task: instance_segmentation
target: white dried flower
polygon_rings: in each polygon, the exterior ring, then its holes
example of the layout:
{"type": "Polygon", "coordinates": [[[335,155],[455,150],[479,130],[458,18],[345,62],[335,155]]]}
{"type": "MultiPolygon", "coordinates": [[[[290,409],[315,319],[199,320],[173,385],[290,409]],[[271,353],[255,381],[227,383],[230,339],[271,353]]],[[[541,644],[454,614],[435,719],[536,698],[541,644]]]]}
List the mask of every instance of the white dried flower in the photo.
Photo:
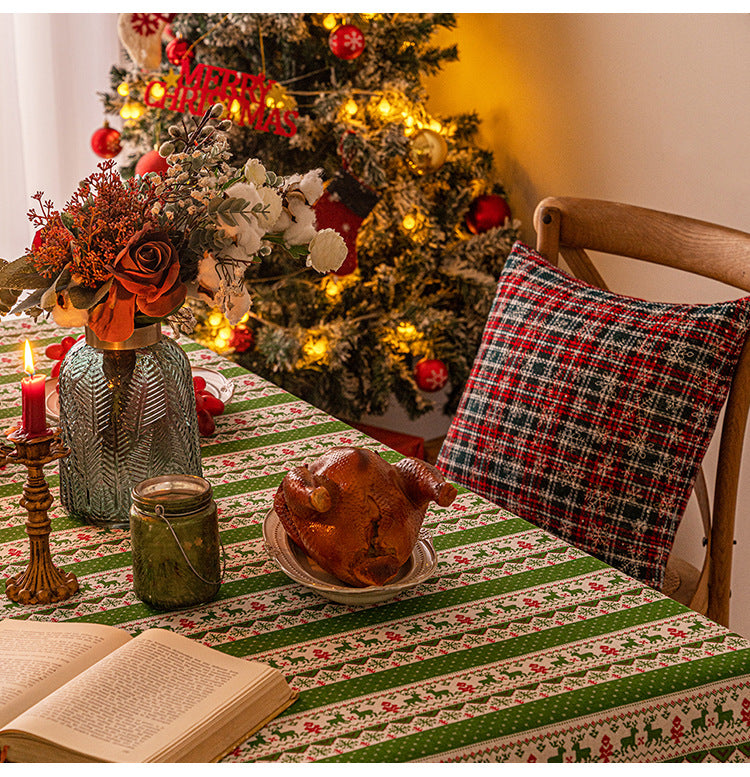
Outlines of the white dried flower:
{"type": "Polygon", "coordinates": [[[221,282],[217,269],[217,265],[215,259],[212,254],[207,253],[198,261],[198,268],[196,284],[212,292],[217,291],[221,282]]]}
{"type": "Polygon", "coordinates": [[[263,186],[266,180],[266,168],[257,158],[252,158],[248,159],[244,167],[244,177],[248,182],[257,186],[263,186]]]}
{"type": "Polygon", "coordinates": [[[346,258],[348,250],[342,237],[334,230],[329,228],[316,233],[309,245],[309,254],[306,261],[307,267],[312,267],[321,274],[334,271],[340,268],[346,258]]]}
{"type": "Polygon", "coordinates": [[[264,211],[256,214],[259,225],[267,231],[277,222],[281,213],[283,204],[280,196],[275,190],[268,187],[263,187],[258,190],[258,194],[264,206],[264,211]]]}

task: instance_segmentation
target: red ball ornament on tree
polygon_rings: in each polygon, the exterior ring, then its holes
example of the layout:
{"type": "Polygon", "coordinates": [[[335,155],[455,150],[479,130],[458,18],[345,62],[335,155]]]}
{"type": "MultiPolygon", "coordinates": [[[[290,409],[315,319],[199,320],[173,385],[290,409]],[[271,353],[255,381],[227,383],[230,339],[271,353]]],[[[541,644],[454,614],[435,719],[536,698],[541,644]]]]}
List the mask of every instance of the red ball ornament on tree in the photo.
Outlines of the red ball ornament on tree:
{"type": "Polygon", "coordinates": [[[422,391],[431,392],[438,391],[444,387],[448,381],[448,371],[446,366],[440,359],[422,359],[417,364],[414,371],[415,380],[418,386],[422,391]]]}
{"type": "Polygon", "coordinates": [[[506,200],[498,195],[489,194],[479,196],[472,201],[465,219],[467,227],[472,234],[479,234],[485,232],[492,228],[502,226],[507,218],[511,218],[511,212],[506,200]]]}
{"type": "Polygon", "coordinates": [[[364,35],[360,29],[354,25],[347,24],[338,27],[332,31],[329,37],[329,47],[334,55],[340,59],[347,60],[351,60],[356,58],[361,55],[365,47],[365,39],[364,35]]]}
{"type": "Polygon", "coordinates": [[[115,156],[121,151],[120,132],[112,127],[105,121],[102,127],[96,130],[91,137],[91,147],[95,154],[105,159],[109,159],[115,156]]]}
{"type": "Polygon", "coordinates": [[[190,50],[190,44],[182,38],[175,38],[167,44],[165,51],[166,55],[169,62],[174,65],[179,66],[184,58],[192,59],[194,55],[193,51],[190,50]]]}
{"type": "Polygon", "coordinates": [[[143,176],[149,173],[153,173],[164,174],[168,169],[168,164],[166,159],[159,154],[158,150],[154,149],[141,157],[137,163],[135,169],[136,175],[143,176]]]}

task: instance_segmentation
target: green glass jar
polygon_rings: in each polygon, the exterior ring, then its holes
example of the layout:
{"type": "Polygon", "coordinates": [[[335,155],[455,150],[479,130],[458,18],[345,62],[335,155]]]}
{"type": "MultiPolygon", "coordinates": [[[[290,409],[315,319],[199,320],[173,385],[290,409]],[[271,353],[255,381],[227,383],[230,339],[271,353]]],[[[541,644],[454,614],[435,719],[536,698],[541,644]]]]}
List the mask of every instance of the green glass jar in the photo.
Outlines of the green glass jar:
{"type": "Polygon", "coordinates": [[[140,600],[158,609],[165,610],[179,609],[209,601],[215,597],[221,585],[220,543],[216,507],[209,482],[198,476],[175,474],[150,478],[139,483],[133,489],[130,522],[134,592],[140,600]]]}

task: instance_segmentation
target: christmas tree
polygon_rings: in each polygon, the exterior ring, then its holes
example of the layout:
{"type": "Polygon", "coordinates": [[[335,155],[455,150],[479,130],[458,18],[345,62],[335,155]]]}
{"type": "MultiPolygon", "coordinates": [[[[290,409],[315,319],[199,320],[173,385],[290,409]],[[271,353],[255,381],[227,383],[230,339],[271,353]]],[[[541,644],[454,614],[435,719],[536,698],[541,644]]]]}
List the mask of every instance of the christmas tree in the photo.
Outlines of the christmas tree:
{"type": "Polygon", "coordinates": [[[477,115],[430,116],[422,80],[459,56],[456,47],[438,47],[429,42],[436,30],[455,26],[454,14],[229,14],[121,14],[120,34],[133,62],[112,69],[112,90],[102,96],[106,113],[123,116],[120,167],[124,175],[156,169],[164,162],[154,150],[165,140],[165,128],[207,99],[223,102],[234,123],[229,135],[232,150],[240,158],[256,157],[279,174],[322,167],[328,186],[316,207],[318,227],[333,227],[344,236],[350,251],[341,269],[322,277],[278,256],[261,257],[245,275],[252,287],[253,305],[249,319],[232,328],[209,308],[200,312],[196,337],[226,352],[244,366],[336,416],[353,421],[385,412],[393,395],[413,419],[432,408],[431,393],[450,383],[445,413],[454,411],[476,353],[500,270],[519,230],[510,217],[503,186],[494,178],[491,153],[477,147],[477,115]]]}

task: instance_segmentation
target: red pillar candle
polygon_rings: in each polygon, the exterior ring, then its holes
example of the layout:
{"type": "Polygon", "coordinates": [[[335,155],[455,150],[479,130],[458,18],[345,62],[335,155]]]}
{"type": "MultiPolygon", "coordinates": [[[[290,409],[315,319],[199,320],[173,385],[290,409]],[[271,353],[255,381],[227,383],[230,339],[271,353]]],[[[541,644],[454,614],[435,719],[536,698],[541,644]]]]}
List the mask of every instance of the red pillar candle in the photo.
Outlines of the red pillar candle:
{"type": "Polygon", "coordinates": [[[22,419],[21,430],[30,436],[43,435],[47,427],[46,418],[45,395],[45,374],[35,375],[33,361],[29,343],[27,339],[25,346],[24,371],[28,374],[22,381],[21,385],[22,397],[22,419]]]}

